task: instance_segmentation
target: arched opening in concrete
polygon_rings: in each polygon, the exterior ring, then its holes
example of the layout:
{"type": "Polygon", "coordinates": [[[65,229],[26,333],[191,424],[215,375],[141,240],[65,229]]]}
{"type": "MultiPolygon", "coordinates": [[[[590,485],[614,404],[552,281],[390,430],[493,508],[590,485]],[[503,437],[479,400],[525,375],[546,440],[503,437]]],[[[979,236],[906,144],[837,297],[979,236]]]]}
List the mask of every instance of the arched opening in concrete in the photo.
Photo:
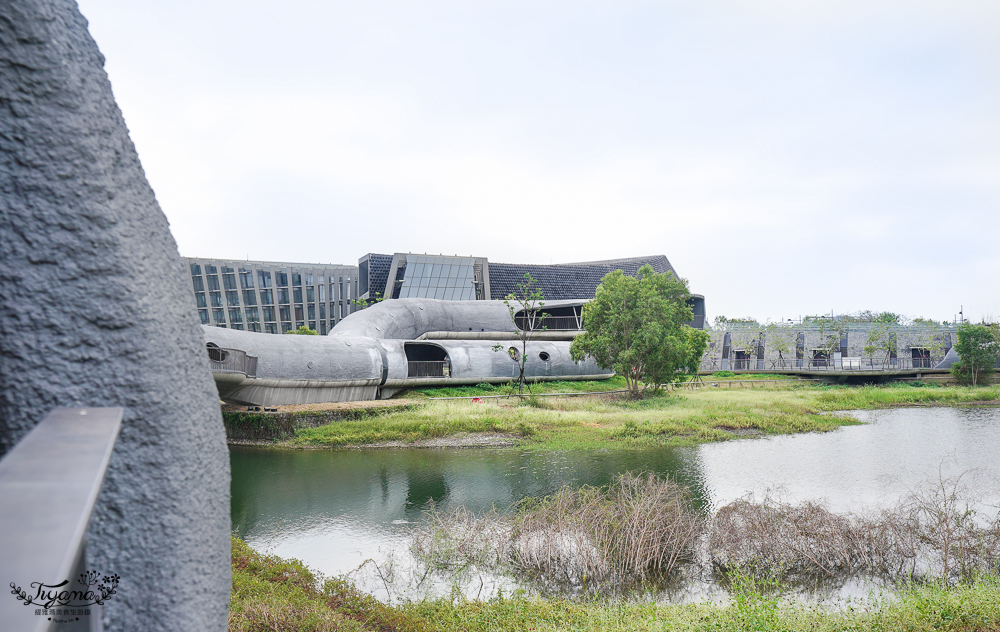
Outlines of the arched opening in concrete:
{"type": "Polygon", "coordinates": [[[582,305],[573,305],[558,307],[547,307],[535,310],[521,310],[515,314],[514,321],[517,327],[522,330],[572,330],[582,330],[582,305]]]}
{"type": "Polygon", "coordinates": [[[407,360],[407,376],[411,378],[416,377],[450,377],[451,372],[450,362],[446,350],[440,346],[432,343],[416,342],[408,342],[404,344],[404,349],[407,360]]]}
{"type": "Polygon", "coordinates": [[[229,356],[229,353],[214,343],[210,342],[206,346],[207,348],[209,359],[216,362],[223,362],[227,360],[229,356]]]}

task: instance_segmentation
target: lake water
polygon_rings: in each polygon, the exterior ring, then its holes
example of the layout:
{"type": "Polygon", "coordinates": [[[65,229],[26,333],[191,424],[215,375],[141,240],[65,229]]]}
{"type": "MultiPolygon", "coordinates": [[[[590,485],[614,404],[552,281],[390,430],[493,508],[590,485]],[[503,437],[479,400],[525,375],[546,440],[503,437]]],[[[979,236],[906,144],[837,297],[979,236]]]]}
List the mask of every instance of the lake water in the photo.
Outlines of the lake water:
{"type": "MultiPolygon", "coordinates": [[[[791,501],[822,500],[837,512],[886,505],[929,481],[968,472],[965,478],[982,492],[986,504],[1000,505],[1000,408],[908,408],[850,413],[866,425],[846,426],[832,432],[739,440],[684,448],[556,452],[514,448],[488,449],[283,450],[232,446],[232,519],[235,532],[256,549],[303,560],[308,566],[328,575],[348,573],[370,558],[385,566],[385,559],[395,559],[399,568],[410,568],[406,542],[412,526],[431,505],[443,508],[461,505],[476,511],[507,508],[525,497],[542,497],[566,485],[604,485],[622,471],[647,471],[669,476],[690,487],[698,503],[705,509],[720,506],[748,493],[773,493],[791,501]]],[[[363,570],[351,577],[378,595],[381,580],[363,570]]],[[[486,591],[513,584],[501,578],[487,578],[486,591]]],[[[696,598],[712,591],[696,590],[678,598],[696,598]]]]}

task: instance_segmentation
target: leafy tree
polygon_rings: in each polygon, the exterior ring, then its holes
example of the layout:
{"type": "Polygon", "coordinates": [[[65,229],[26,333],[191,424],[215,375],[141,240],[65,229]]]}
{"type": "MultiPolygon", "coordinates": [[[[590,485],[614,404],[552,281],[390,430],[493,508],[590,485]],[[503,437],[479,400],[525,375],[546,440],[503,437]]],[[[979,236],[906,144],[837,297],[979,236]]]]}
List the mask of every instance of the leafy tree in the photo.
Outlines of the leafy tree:
{"type": "Polygon", "coordinates": [[[692,310],[686,305],[690,294],[684,281],[676,279],[671,273],[657,274],[650,265],[644,265],[633,279],[619,270],[606,275],[597,289],[595,298],[583,307],[583,316],[586,332],[574,339],[570,354],[576,362],[589,355],[602,367],[611,368],[624,377],[631,395],[638,396],[640,383],[645,384],[647,389],[658,390],[661,384],[674,381],[696,372],[708,342],[708,333],[684,324],[693,319],[692,310]]]}
{"type": "Polygon", "coordinates": [[[715,327],[718,329],[725,329],[727,325],[742,325],[755,326],[759,327],[759,323],[757,320],[750,317],[740,318],[728,318],[721,314],[714,319],[715,327]]]}
{"type": "MultiPolygon", "coordinates": [[[[544,307],[544,298],[542,290],[536,286],[536,281],[529,273],[525,273],[524,282],[517,284],[515,291],[509,294],[503,301],[509,311],[511,321],[515,326],[521,348],[519,352],[516,347],[512,347],[507,350],[513,360],[518,363],[519,373],[517,381],[518,395],[523,395],[526,384],[525,369],[527,358],[526,348],[528,340],[532,337],[532,331],[545,328],[543,322],[549,315],[541,311],[544,307]],[[518,313],[523,314],[523,320],[519,321],[517,317],[518,313]]],[[[493,351],[498,352],[503,350],[503,344],[497,344],[492,347],[493,351]]]]}
{"type": "Polygon", "coordinates": [[[996,325],[963,323],[958,326],[958,342],[955,346],[956,351],[962,360],[953,367],[952,372],[960,381],[966,376],[974,387],[982,377],[990,375],[1000,353],[1000,331],[996,325]]]}
{"type": "Polygon", "coordinates": [[[796,342],[797,332],[782,323],[769,323],[761,334],[765,335],[768,347],[778,353],[778,359],[772,362],[772,368],[779,364],[784,367],[784,354],[794,351],[796,342]]]}
{"type": "Polygon", "coordinates": [[[302,325],[296,330],[290,330],[283,333],[287,334],[310,335],[318,335],[318,331],[311,329],[304,325],[302,325]]]}
{"type": "Polygon", "coordinates": [[[883,320],[881,321],[873,321],[873,324],[868,331],[868,335],[863,348],[864,355],[868,356],[874,366],[876,352],[881,355],[882,364],[888,364],[891,355],[897,344],[894,331],[891,326],[892,321],[883,320]]]}

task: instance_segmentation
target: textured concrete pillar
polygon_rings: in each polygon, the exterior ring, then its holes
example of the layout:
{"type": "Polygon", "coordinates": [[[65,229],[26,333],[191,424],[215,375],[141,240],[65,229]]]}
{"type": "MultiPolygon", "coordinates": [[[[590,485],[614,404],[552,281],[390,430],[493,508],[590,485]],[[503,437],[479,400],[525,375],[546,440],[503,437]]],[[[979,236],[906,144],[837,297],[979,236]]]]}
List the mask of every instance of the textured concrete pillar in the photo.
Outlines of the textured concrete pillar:
{"type": "MultiPolygon", "coordinates": [[[[106,604],[106,624],[109,630],[224,630],[229,589],[229,467],[217,396],[175,242],[143,172],[103,68],[103,59],[75,4],[67,0],[7,0],[0,3],[0,369],[0,454],[8,450],[54,406],[125,406],[125,419],[88,533],[89,568],[121,576],[118,592],[106,604]]],[[[23,546],[55,546],[59,543],[33,543],[28,533],[23,546]]],[[[59,454],[52,454],[52,468],[59,468],[59,454]]]]}

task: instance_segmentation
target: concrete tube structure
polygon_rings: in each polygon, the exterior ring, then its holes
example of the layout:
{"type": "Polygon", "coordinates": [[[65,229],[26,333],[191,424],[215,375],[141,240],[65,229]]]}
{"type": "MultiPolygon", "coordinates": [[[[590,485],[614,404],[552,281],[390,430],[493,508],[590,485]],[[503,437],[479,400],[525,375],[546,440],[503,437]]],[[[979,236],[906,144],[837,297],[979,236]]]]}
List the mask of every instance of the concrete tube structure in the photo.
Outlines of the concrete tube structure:
{"type": "MultiPolygon", "coordinates": [[[[530,315],[516,314],[513,322],[506,304],[498,301],[451,301],[419,298],[384,301],[347,317],[326,336],[271,335],[203,326],[220,398],[229,403],[266,406],[388,398],[403,388],[434,385],[470,385],[482,383],[505,383],[517,378],[521,348],[519,327],[538,327],[527,344],[526,375],[530,381],[606,379],[614,373],[598,366],[590,358],[575,363],[568,353],[572,339],[581,332],[579,318],[558,317],[558,330],[532,324],[530,315]],[[251,358],[242,365],[226,364],[230,356],[251,358]]],[[[585,301],[556,301],[545,304],[544,313],[577,313],[585,301]]]]}

